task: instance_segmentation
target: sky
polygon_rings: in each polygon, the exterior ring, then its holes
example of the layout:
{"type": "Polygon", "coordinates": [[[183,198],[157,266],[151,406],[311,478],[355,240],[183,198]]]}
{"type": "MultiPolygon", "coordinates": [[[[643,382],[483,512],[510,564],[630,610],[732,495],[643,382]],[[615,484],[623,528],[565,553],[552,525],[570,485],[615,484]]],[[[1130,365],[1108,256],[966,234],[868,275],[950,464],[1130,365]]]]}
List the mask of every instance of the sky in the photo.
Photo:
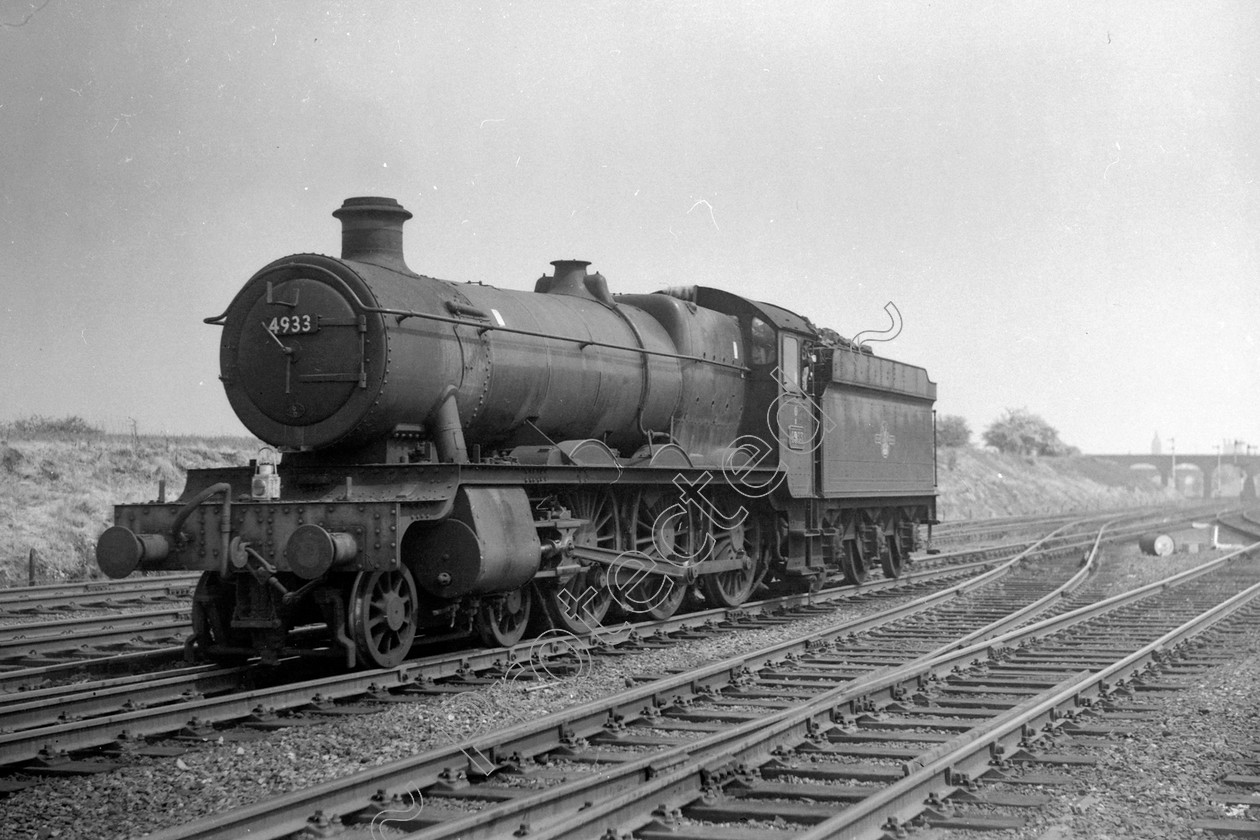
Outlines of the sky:
{"type": "Polygon", "coordinates": [[[1209,452],[1224,439],[1260,446],[1260,343],[1260,5],[1251,0],[1179,2],[567,2],[491,3],[0,0],[0,418],[77,415],[112,429],[170,433],[242,433],[217,379],[219,328],[205,325],[260,266],[291,252],[340,253],[340,225],[330,215],[349,195],[393,196],[415,215],[404,230],[407,265],[426,275],[528,290],[554,259],[586,258],[618,294],[700,283],[784,306],[845,335],[890,329],[889,302],[900,312],[901,332],[875,352],[925,367],[938,386],[938,412],[964,416],[977,435],[1007,408],[1028,408],[1084,452],[1147,452],[1156,433],[1180,452],[1209,452]]]}

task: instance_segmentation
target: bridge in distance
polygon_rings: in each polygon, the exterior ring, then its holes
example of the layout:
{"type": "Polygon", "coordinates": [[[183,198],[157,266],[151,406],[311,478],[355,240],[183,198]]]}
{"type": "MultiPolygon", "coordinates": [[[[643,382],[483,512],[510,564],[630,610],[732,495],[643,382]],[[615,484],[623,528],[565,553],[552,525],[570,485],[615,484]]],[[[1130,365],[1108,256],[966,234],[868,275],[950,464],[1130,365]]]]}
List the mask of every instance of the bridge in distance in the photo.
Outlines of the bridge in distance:
{"type": "Polygon", "coordinates": [[[1132,468],[1143,465],[1152,467],[1158,471],[1163,485],[1167,486],[1174,470],[1181,473],[1183,466],[1194,466],[1202,472],[1204,495],[1210,495],[1211,489],[1216,486],[1215,480],[1217,469],[1227,467],[1236,468],[1243,473],[1244,496],[1248,493],[1248,487],[1254,489],[1253,478],[1260,473],[1260,455],[1235,453],[1189,454],[1148,454],[1092,454],[1088,457],[1107,460],[1132,468]]]}

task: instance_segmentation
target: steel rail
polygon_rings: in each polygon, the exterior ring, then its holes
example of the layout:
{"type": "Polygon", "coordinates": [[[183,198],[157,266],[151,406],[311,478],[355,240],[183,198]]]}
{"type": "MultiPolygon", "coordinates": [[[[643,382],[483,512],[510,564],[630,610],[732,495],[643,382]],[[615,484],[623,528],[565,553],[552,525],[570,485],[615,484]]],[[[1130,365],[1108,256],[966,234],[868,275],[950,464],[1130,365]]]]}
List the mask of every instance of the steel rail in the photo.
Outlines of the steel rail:
{"type": "MultiPolygon", "coordinates": [[[[1013,517],[1005,524],[1000,519],[958,523],[953,527],[938,525],[933,528],[933,542],[947,546],[982,540],[986,535],[1005,532],[1014,535],[1038,525],[1048,525],[1065,519],[1061,514],[1043,517],[1013,517]]],[[[1092,521],[1103,518],[1110,518],[1118,520],[1140,517],[1144,520],[1157,519],[1161,521],[1134,524],[1134,529],[1172,526],[1178,523],[1187,523],[1203,516],[1212,515],[1214,506],[1198,506],[1191,508],[1161,508],[1153,511],[1148,508],[1115,511],[1097,516],[1092,521]]]]}
{"type": "MultiPolygon", "coordinates": [[[[762,741],[766,726],[786,717],[791,732],[804,725],[796,736],[805,737],[814,714],[809,711],[820,704],[829,711],[837,703],[852,702],[879,688],[884,673],[900,673],[918,663],[929,663],[940,657],[940,651],[919,656],[909,664],[884,668],[813,697],[795,710],[768,713],[766,718],[737,725],[727,733],[719,733],[659,754],[628,762],[570,786],[562,801],[555,801],[556,789],[514,799],[509,806],[491,806],[472,815],[417,832],[426,839],[499,836],[521,812],[531,812],[535,819],[569,813],[577,815],[552,827],[531,830],[530,836],[547,837],[583,836],[600,808],[611,808],[610,814],[626,808],[636,809],[644,798],[657,799],[666,794],[666,789],[644,796],[645,784],[651,786],[654,778],[676,766],[687,765],[692,769],[681,771],[683,783],[695,785],[690,791],[696,796],[702,795],[707,776],[714,767],[714,755],[730,748],[730,743],[743,743],[743,749],[753,749],[762,741]],[[594,796],[594,787],[606,798],[610,789],[618,792],[602,806],[585,806],[594,796]],[[706,765],[699,776],[694,776],[694,765],[706,765]],[[607,780],[611,774],[618,778],[614,783],[607,780]]],[[[994,581],[1036,550],[1033,545],[991,571],[955,587],[957,594],[968,594],[994,581]]],[[[888,612],[896,622],[947,600],[940,592],[888,612]]],[[[852,635],[889,622],[883,613],[876,619],[857,620],[844,635],[852,635]]],[[[1078,586],[1085,576],[1079,571],[1056,589],[1055,593],[1078,586]]],[[[1038,545],[1051,541],[1060,532],[1078,524],[1070,522],[1037,541],[1038,545]]],[[[791,642],[782,644],[767,661],[786,657],[791,642]]],[[[1006,624],[1004,618],[974,633],[996,632],[1006,624]]],[[[677,790],[669,789],[669,799],[679,799],[677,790]]],[[[838,634],[817,640],[823,642],[838,638],[838,634]]],[[[610,816],[605,825],[618,822],[610,816]]],[[[727,763],[719,758],[718,766],[727,763]]]]}
{"type": "MultiPolygon", "coordinates": [[[[503,673],[534,668],[539,655],[569,654],[585,642],[588,653],[641,638],[703,628],[727,620],[734,629],[760,615],[771,616],[785,608],[817,606],[850,597],[913,587],[935,580],[991,568],[991,561],[910,574],[898,579],[873,582],[860,588],[849,587],[826,593],[791,595],[729,609],[714,609],[660,621],[601,628],[596,638],[563,640],[559,647],[554,639],[531,640],[512,648],[479,649],[410,660],[395,668],[360,671],[248,692],[240,695],[194,699],[169,708],[156,707],[123,711],[14,732],[0,732],[0,766],[10,765],[51,752],[67,753],[111,743],[123,728],[133,737],[162,735],[183,729],[195,718],[199,726],[235,720],[253,715],[353,698],[391,689],[423,688],[436,679],[458,677],[475,672],[503,673]]],[[[61,696],[57,701],[58,709],[68,715],[90,714],[91,707],[103,704],[94,688],[78,696],[61,696]]],[[[147,706],[150,700],[133,686],[124,693],[110,692],[108,698],[127,696],[147,706]]],[[[183,678],[187,688],[201,679],[204,672],[195,671],[183,678]]],[[[166,697],[173,683],[159,679],[158,690],[166,697]]],[[[6,707],[0,704],[0,723],[9,728],[6,707]]],[[[239,677],[247,668],[229,669],[239,677]]]]}
{"type": "MultiPolygon", "coordinates": [[[[184,652],[182,646],[165,646],[146,651],[119,654],[108,652],[98,657],[92,657],[84,639],[66,639],[73,646],[69,651],[75,658],[69,662],[31,667],[6,667],[0,662],[0,703],[4,702],[3,692],[43,685],[59,676],[91,670],[103,670],[123,668],[145,661],[179,658],[184,652]]],[[[976,549],[963,549],[953,552],[912,558],[913,565],[924,571],[953,563],[962,572],[964,567],[956,563],[960,559],[979,557],[985,560],[1031,545],[1026,541],[976,549]]],[[[65,646],[45,645],[43,655],[67,654],[65,646]]],[[[878,587],[891,585],[886,581],[874,581],[863,584],[866,593],[878,591],[878,587]]],[[[766,602],[752,602],[734,610],[764,610],[766,602]]],[[[780,596],[780,602],[789,605],[800,603],[801,596],[780,596]]],[[[832,589],[813,594],[815,598],[825,600],[837,590],[832,589]]],[[[714,611],[704,617],[710,620],[720,619],[719,611],[714,611]]],[[[681,620],[692,619],[697,613],[682,615],[681,620]]],[[[1136,532],[1144,530],[1144,526],[1137,526],[1129,530],[1136,532]]],[[[903,576],[901,580],[915,580],[911,576],[903,576]]],[[[606,628],[599,628],[597,635],[605,633],[606,628]]],[[[1125,532],[1117,531],[1118,535],[1123,536],[1125,532]]],[[[846,598],[853,592],[845,592],[846,598]]]]}
{"type": "MultiPolygon", "coordinates": [[[[222,671],[207,685],[204,671],[194,669],[177,678],[159,674],[144,682],[127,681],[124,688],[95,687],[75,695],[50,689],[42,696],[57,697],[58,715],[52,715],[46,707],[42,710],[44,730],[30,731],[41,719],[41,710],[28,705],[23,717],[12,720],[0,705],[0,715],[6,728],[25,730],[0,739],[0,763],[25,760],[47,751],[71,751],[112,741],[119,722],[135,735],[159,735],[179,726],[180,714],[172,709],[146,709],[168,703],[185,693],[218,694],[231,690],[230,682],[243,678],[244,667],[222,671]],[[115,716],[130,712],[127,720],[117,721],[115,716]]],[[[895,580],[874,581],[858,589],[847,587],[827,593],[804,594],[749,604],[728,610],[715,609],[642,625],[602,628],[592,643],[596,649],[621,643],[645,632],[665,634],[708,626],[738,616],[747,616],[792,606],[821,605],[835,599],[875,593],[993,566],[989,561],[914,574],[895,580]]],[[[519,666],[540,643],[532,640],[513,650],[493,649],[415,660],[400,667],[402,685],[487,669],[498,670],[519,666]]],[[[359,696],[383,685],[398,686],[388,669],[309,681],[289,690],[271,689],[253,693],[261,703],[282,709],[307,704],[313,696],[321,694],[323,701],[359,696]]],[[[186,703],[181,707],[206,723],[237,719],[242,704],[234,698],[220,697],[217,702],[186,703]]],[[[993,568],[989,573],[959,585],[954,595],[950,589],[922,601],[921,609],[968,592],[1004,572],[993,568]]],[[[1034,548],[1030,545],[1005,562],[1008,566],[1027,556],[1034,548]]],[[[1035,545],[1046,544],[1076,523],[1050,533],[1035,545]]],[[[857,623],[845,632],[861,632],[873,625],[857,623]]],[[[575,638],[561,646],[572,650],[581,643],[575,638]]],[[[906,612],[890,614],[897,618],[919,611],[919,605],[906,612]]],[[[1077,544],[1068,543],[1055,551],[1074,550],[1077,544]]],[[[959,552],[962,557],[975,552],[959,552]]]]}
{"type": "MultiPolygon", "coordinates": [[[[1260,582],[1175,628],[1117,662],[1097,672],[1083,672],[1064,681],[1054,689],[1025,702],[984,725],[938,747],[938,754],[923,762],[903,779],[833,818],[796,835],[795,840],[822,840],[839,837],[858,839],[883,837],[885,830],[920,814],[930,794],[942,799],[963,787],[968,777],[977,778],[990,768],[992,756],[1005,754],[1020,743],[1025,732],[1048,726],[1059,712],[1087,707],[1112,687],[1139,672],[1163,652],[1224,619],[1260,596],[1260,582]]],[[[1259,542],[1249,550],[1260,548],[1259,542]]]]}
{"type": "MultiPolygon", "coordinates": [[[[805,705],[773,714],[676,749],[685,756],[655,757],[669,772],[659,773],[645,772],[639,761],[605,770],[600,776],[638,774],[637,784],[626,786],[626,793],[584,809],[580,797],[589,797],[596,780],[581,780],[582,792],[565,800],[570,816],[546,827],[536,828],[528,834],[536,840],[579,840],[590,835],[594,826],[620,832],[631,824],[643,824],[650,803],[666,803],[667,810],[704,795],[711,780],[731,776],[743,762],[753,762],[773,748],[807,740],[812,734],[837,721],[838,708],[846,704],[863,709],[871,708],[873,698],[895,701],[934,675],[944,675],[988,659],[993,648],[1043,636],[1137,600],[1127,592],[1012,632],[991,641],[887,669],[856,684],[838,687],[810,699],[805,705]]],[[[455,823],[442,825],[440,834],[431,829],[407,835],[406,840],[455,836],[448,828],[466,837],[496,836],[494,831],[480,832],[495,815],[492,807],[455,823]]],[[[1259,549],[1258,543],[1198,567],[1137,589],[1149,595],[1205,575],[1259,549]]],[[[871,821],[865,818],[861,824],[831,822],[826,832],[792,835],[795,840],[835,837],[854,838],[880,836],[851,834],[852,829],[868,830],[871,821]]],[[[1077,676],[1057,688],[1066,693],[1085,677],[1077,676]]],[[[1125,667],[1120,662],[1103,670],[1105,674],[1122,673],[1125,667]]],[[[517,799],[511,804],[523,810],[528,800],[517,799]]],[[[1227,602],[1235,610],[1243,603],[1236,597],[1227,602]]],[[[1246,590],[1253,598],[1260,590],[1259,584],[1246,590]]],[[[1160,649],[1160,642],[1174,632],[1145,647],[1160,649]]],[[[875,820],[875,829],[888,820],[875,820]]],[[[1107,685],[1105,677],[1097,685],[1107,685]]]]}
{"type": "MultiPolygon", "coordinates": [[[[2,654],[6,638],[34,638],[43,636],[82,637],[84,628],[90,629],[95,625],[113,621],[112,617],[89,616],[12,624],[6,624],[0,618],[0,654],[2,654]]],[[[922,565],[935,564],[961,557],[973,556],[978,553],[995,553],[1021,546],[1027,546],[1030,542],[1026,540],[973,550],[961,549],[955,552],[913,557],[913,562],[922,565]]],[[[124,620],[134,616],[144,616],[146,620],[163,614],[176,615],[188,614],[190,609],[187,605],[163,610],[146,610],[129,613],[118,619],[124,620]]],[[[179,589],[182,585],[174,585],[168,582],[158,583],[150,581],[142,585],[147,588],[165,591],[171,588],[179,589]]],[[[117,584],[94,584],[91,592],[103,592],[115,587],[125,587],[127,583],[117,584]]],[[[69,591],[64,585],[54,585],[51,589],[64,594],[69,591]]],[[[18,602],[27,603],[29,599],[19,597],[18,602]]],[[[1096,517],[1078,522],[1095,521],[1096,517]]]]}
{"type": "MultiPolygon", "coordinates": [[[[0,623],[0,692],[14,685],[28,685],[50,678],[67,669],[80,670],[95,657],[103,663],[118,660],[119,654],[104,647],[133,641],[166,640],[178,632],[191,633],[190,605],[162,610],[148,610],[118,615],[70,618],[10,624],[0,623]],[[15,667],[6,663],[34,657],[60,655],[74,656],[74,662],[44,665],[33,668],[15,667]],[[152,620],[163,615],[186,618],[155,625],[152,620]],[[98,657],[92,656],[93,649],[101,651],[98,657]]],[[[987,558],[1002,553],[1013,546],[1004,545],[930,556],[913,561],[919,566],[934,569],[962,558],[979,556],[987,558]]],[[[732,610],[756,609],[775,601],[789,606],[802,603],[802,598],[828,598],[828,590],[810,595],[787,595],[761,602],[749,602],[732,610]]],[[[140,652],[144,656],[179,656],[183,647],[165,646],[157,650],[140,652]]],[[[878,591],[875,587],[893,585],[882,581],[868,581],[862,585],[869,591],[878,591]]],[[[722,610],[711,610],[703,615],[710,617],[720,614],[722,610]]],[[[899,580],[914,580],[914,576],[904,575],[899,580]]],[[[703,614],[691,613],[683,617],[688,618],[703,614]]]]}
{"type": "Polygon", "coordinates": [[[95,625],[116,624],[123,621],[140,620],[149,620],[160,617],[187,616],[191,614],[191,605],[182,605],[177,607],[164,607],[160,609],[131,611],[109,616],[93,616],[55,619],[33,622],[0,625],[0,646],[8,639],[39,638],[55,636],[82,635],[85,628],[90,632],[95,625]]]}
{"type": "Polygon", "coordinates": [[[1032,616],[1047,609],[1053,604],[1060,602],[1082,585],[1087,578],[1097,570],[1099,551],[1102,544],[1103,536],[1107,529],[1120,520],[1116,519],[1103,524],[1085,556],[1077,573],[1059,588],[1009,615],[943,646],[933,653],[938,657],[952,650],[964,648],[1017,626],[1032,616]]]}
{"type": "Polygon", "coordinates": [[[104,655],[92,658],[79,658],[48,665],[32,666],[7,666],[0,663],[0,697],[6,697],[42,687],[46,687],[55,680],[66,679],[88,672],[106,672],[129,671],[133,668],[156,661],[182,658],[185,645],[181,644],[154,648],[150,650],[104,655]]]}
{"type": "Polygon", "coordinates": [[[161,577],[147,577],[117,581],[101,580],[0,589],[0,615],[27,612],[43,608],[64,607],[99,609],[114,606],[108,602],[118,599],[131,602],[150,593],[178,597],[189,597],[200,573],[171,574],[161,577]],[[104,607],[98,606],[84,606],[85,601],[91,605],[104,603],[104,607]]]}
{"type": "MultiPolygon", "coordinates": [[[[1082,512],[1070,513],[1034,514],[973,520],[944,521],[933,526],[933,537],[949,537],[1006,530],[1014,530],[1032,527],[1039,527],[1072,521],[1081,521],[1087,517],[1082,512]]],[[[1137,508],[1124,508],[1098,513],[1094,517],[1113,518],[1119,519],[1137,515],[1184,515],[1189,513],[1189,509],[1177,507],[1139,507],[1137,508]]]]}
{"type": "Polygon", "coordinates": [[[105,617],[68,619],[58,621],[0,626],[0,662],[12,661],[60,651],[85,651],[92,648],[100,649],[106,645],[168,640],[189,627],[191,609],[190,605],[178,608],[130,613],[105,617]]]}
{"type": "MultiPolygon", "coordinates": [[[[301,830],[314,810],[361,809],[371,791],[397,789],[406,791],[437,782],[442,775],[465,765],[491,764],[512,753],[530,755],[555,747],[558,740],[586,737],[601,731],[610,720],[638,715],[643,708],[661,708],[679,693],[690,695],[728,684],[739,674],[828,641],[835,641],[883,624],[891,624],[982,586],[977,580],[995,580],[1019,562],[1014,558],[970,580],[871,617],[849,620],[820,633],[782,643],[681,675],[667,677],[608,698],[454,745],[363,771],[348,779],[327,783],[151,835],[155,840],[232,838],[246,835],[276,837],[301,830]]],[[[582,788],[565,800],[576,809],[587,795],[585,785],[616,776],[628,791],[641,787],[645,779],[666,772],[672,765],[686,760],[686,749],[675,748],[600,774],[592,774],[577,784],[582,788]]],[[[510,821],[518,807],[525,807],[528,797],[509,806],[489,807],[485,812],[510,821]]],[[[738,730],[755,733],[766,722],[754,721],[738,730]]],[[[450,830],[456,834],[467,827],[463,821],[450,830]]],[[[1026,556],[1034,550],[1028,547],[1019,556],[1026,556]]],[[[1051,534],[1038,542],[1049,542],[1051,534]]]]}
{"type": "MultiPolygon", "coordinates": [[[[776,605],[789,608],[811,603],[826,603],[833,599],[876,593],[905,583],[927,582],[948,567],[960,575],[971,570],[992,565],[992,558],[1014,549],[1025,547],[1027,543],[1017,543],[1010,546],[994,546],[926,557],[912,561],[919,571],[906,573],[895,582],[884,579],[865,582],[859,591],[849,587],[834,587],[810,594],[783,595],[773,598],[750,602],[727,610],[715,609],[700,613],[687,613],[662,622],[642,622],[635,625],[639,632],[655,632],[659,629],[669,632],[676,622],[692,624],[698,621],[722,620],[729,615],[762,613],[776,605]]],[[[118,654],[107,653],[95,658],[87,658],[88,651],[81,649],[84,639],[76,639],[70,642],[76,645],[76,658],[67,662],[29,667],[7,667],[0,662],[0,703],[5,702],[5,694],[45,686],[51,681],[88,670],[113,670],[126,669],[154,659],[177,659],[184,655],[184,645],[161,647],[153,650],[118,654]]],[[[465,655],[475,662],[480,662],[478,651],[471,651],[465,655]]],[[[595,635],[603,638],[610,628],[598,627],[595,635]]],[[[526,647],[532,644],[531,639],[517,647],[526,647]]]]}
{"type": "MultiPolygon", "coordinates": [[[[806,737],[811,728],[821,725],[820,716],[830,716],[836,707],[845,703],[868,704],[870,695],[887,692],[889,697],[896,696],[900,685],[920,679],[929,670],[955,670],[960,656],[970,662],[976,652],[987,652],[990,644],[977,641],[968,646],[951,643],[904,664],[884,669],[848,685],[832,689],[809,700],[801,707],[770,715],[764,720],[737,726],[730,734],[719,734],[679,749],[687,752],[693,765],[703,757],[726,750],[733,740],[741,751],[751,753],[764,744],[767,724],[773,727],[776,718],[783,719],[781,732],[769,740],[778,743],[806,737]],[[949,663],[941,669],[940,662],[949,663]]],[[[624,818],[641,797],[679,799],[679,793],[662,780],[662,789],[644,795],[643,779],[638,785],[626,787],[628,792],[608,803],[608,823],[618,821],[612,814],[621,811],[624,818]]],[[[454,822],[440,834],[429,831],[423,833],[426,838],[480,835],[476,830],[491,815],[486,815],[454,822]]],[[[1044,608],[1078,586],[1091,571],[1087,565],[1051,593],[1030,605],[1044,608]]],[[[558,827],[539,833],[539,837],[569,837],[576,827],[586,825],[595,812],[589,811],[558,827]]],[[[969,634],[966,638],[978,640],[1000,634],[1012,622],[1007,616],[969,634]]],[[[709,758],[710,765],[696,778],[687,778],[685,770],[681,780],[695,796],[702,795],[705,782],[704,775],[711,772],[713,759],[709,758]]],[[[1108,523],[1099,530],[1090,552],[1090,562],[1095,557],[1108,523]]],[[[1025,618],[1031,610],[1027,607],[1016,612],[1019,620],[1025,618]]],[[[635,773],[634,763],[628,763],[623,770],[628,773],[635,773]]],[[[526,802],[517,799],[513,805],[524,809],[526,802]]],[[[670,761],[656,757],[667,767],[670,761]]],[[[963,586],[974,590],[973,581],[963,586]]],[[[1057,530],[1064,530],[1076,524],[1072,523],[1057,530]]],[[[578,796],[589,796],[584,789],[578,796]]],[[[1021,631],[1016,631],[1007,637],[1017,636],[1021,631]]],[[[582,836],[579,828],[573,836],[582,836]]]]}
{"type": "Polygon", "coordinates": [[[217,667],[206,665],[174,672],[126,677],[95,684],[89,691],[66,695],[54,689],[21,693],[5,699],[11,701],[0,705],[0,722],[8,732],[25,731],[104,714],[137,710],[159,705],[185,702],[196,696],[216,695],[240,689],[243,676],[249,671],[246,667],[217,667]]]}

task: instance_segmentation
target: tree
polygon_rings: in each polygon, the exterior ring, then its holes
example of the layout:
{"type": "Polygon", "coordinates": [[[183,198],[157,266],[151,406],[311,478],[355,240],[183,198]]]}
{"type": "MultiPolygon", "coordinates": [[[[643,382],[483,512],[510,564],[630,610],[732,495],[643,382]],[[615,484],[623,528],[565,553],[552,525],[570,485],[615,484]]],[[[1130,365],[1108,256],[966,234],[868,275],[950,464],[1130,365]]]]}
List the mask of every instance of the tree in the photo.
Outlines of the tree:
{"type": "Polygon", "coordinates": [[[965,418],[957,415],[940,415],[937,420],[936,428],[938,445],[944,447],[958,447],[969,446],[972,432],[965,418]]]}
{"type": "Polygon", "coordinates": [[[1055,456],[1067,454],[1070,449],[1060,439],[1057,431],[1038,415],[1032,413],[1025,408],[1015,409],[1008,408],[1002,417],[993,422],[983,433],[984,443],[1001,451],[1020,455],[1055,456]]]}

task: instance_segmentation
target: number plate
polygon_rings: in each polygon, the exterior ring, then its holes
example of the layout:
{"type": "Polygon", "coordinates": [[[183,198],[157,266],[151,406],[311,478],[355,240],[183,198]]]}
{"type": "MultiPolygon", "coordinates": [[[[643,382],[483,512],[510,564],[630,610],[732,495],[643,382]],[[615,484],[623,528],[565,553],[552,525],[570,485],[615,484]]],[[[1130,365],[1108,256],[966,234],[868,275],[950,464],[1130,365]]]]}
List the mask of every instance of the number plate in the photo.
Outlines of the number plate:
{"type": "Polygon", "coordinates": [[[267,330],[276,335],[291,335],[312,333],[319,331],[319,316],[308,314],[294,314],[273,318],[267,325],[267,330]]]}

